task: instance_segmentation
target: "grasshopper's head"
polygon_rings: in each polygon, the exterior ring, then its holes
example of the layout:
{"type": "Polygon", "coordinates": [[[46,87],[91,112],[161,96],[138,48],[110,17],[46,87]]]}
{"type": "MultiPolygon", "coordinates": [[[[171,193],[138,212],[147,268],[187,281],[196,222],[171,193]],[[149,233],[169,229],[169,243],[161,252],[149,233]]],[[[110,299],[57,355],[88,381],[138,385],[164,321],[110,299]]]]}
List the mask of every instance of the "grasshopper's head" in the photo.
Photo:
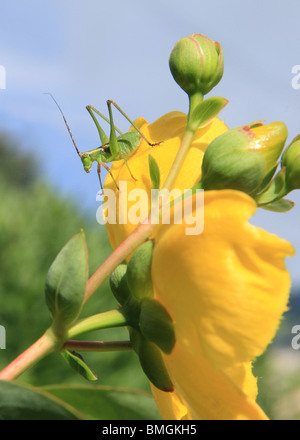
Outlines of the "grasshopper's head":
{"type": "Polygon", "coordinates": [[[89,154],[82,153],[80,157],[83,164],[84,169],[88,174],[91,170],[92,166],[92,162],[93,162],[89,154]]]}

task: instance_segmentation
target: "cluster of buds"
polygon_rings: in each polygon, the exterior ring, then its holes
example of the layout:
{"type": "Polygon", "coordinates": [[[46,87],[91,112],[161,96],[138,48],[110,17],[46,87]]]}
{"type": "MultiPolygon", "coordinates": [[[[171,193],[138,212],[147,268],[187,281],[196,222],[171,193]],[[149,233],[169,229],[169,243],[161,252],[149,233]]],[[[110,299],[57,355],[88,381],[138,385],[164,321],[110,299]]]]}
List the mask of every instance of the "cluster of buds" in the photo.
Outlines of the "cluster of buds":
{"type": "MultiPolygon", "coordinates": [[[[286,210],[293,206],[282,198],[292,190],[300,188],[300,135],[295,138],[281,157],[288,134],[285,124],[281,122],[275,122],[265,125],[260,122],[256,122],[245,126],[232,129],[218,137],[209,145],[205,153],[202,165],[202,178],[198,185],[205,190],[232,189],[243,191],[253,197],[259,205],[271,210],[275,202],[284,200],[283,204],[274,206],[274,210],[286,210]],[[281,171],[275,176],[277,168],[281,164],[281,171]]],[[[179,85],[189,96],[190,104],[188,123],[192,128],[195,124],[201,128],[201,122],[197,115],[207,114],[209,109],[215,107],[219,110],[212,109],[208,119],[210,121],[225,104],[220,102],[221,98],[211,98],[202,102],[203,96],[219,83],[222,77],[224,68],[224,60],[221,46],[216,42],[200,34],[195,34],[178,40],[171,53],[169,63],[171,72],[175,80],[179,85]]]]}

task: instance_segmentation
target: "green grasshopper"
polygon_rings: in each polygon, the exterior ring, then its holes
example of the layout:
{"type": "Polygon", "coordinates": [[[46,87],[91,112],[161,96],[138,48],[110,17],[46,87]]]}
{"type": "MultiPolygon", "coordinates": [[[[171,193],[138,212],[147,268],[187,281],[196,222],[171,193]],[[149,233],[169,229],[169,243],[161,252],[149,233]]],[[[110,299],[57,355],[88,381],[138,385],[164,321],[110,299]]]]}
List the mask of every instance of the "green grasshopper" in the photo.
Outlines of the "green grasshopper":
{"type": "Polygon", "coordinates": [[[52,94],[48,93],[54,101],[61,113],[66,126],[77,153],[82,161],[84,169],[88,174],[91,170],[93,162],[98,162],[97,172],[101,188],[103,189],[100,172],[101,168],[101,165],[109,172],[118,190],[119,188],[109,168],[104,164],[123,159],[127,168],[132,178],[136,181],[129,168],[127,160],[138,148],[142,137],[151,147],[161,144],[161,142],[154,143],[150,143],[146,137],[141,132],[138,128],[113,100],[108,100],[107,103],[109,115],[109,119],[104,116],[95,108],[90,105],[86,106],[86,107],[94,122],[98,131],[102,145],[98,148],[81,153],[80,152],[73,137],[72,133],[64,115],[59,105],[52,94]],[[112,105],[124,116],[135,129],[137,131],[128,132],[123,134],[114,124],[112,112],[112,105]],[[110,124],[110,137],[108,138],[104,131],[100,126],[98,121],[94,113],[98,114],[103,119],[110,124]],[[116,130],[119,134],[119,136],[116,135],[116,130]]]}

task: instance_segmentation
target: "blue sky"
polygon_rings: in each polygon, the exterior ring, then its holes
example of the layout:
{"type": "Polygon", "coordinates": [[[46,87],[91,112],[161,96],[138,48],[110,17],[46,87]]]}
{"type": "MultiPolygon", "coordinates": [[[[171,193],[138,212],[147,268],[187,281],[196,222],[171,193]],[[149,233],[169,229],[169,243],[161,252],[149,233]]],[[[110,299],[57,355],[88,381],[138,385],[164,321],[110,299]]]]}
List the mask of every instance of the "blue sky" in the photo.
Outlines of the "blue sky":
{"type": "MultiPolygon", "coordinates": [[[[38,158],[42,175],[64,196],[78,201],[82,209],[94,215],[98,206],[95,198],[98,187],[96,172],[86,175],[73,148],[59,112],[45,92],[52,92],[63,109],[79,146],[82,151],[97,147],[99,143],[96,130],[84,106],[91,104],[106,113],[106,99],[114,99],[132,119],[142,115],[150,122],[171,110],[187,111],[187,98],[173,80],[169,71],[168,62],[169,55],[176,41],[195,32],[204,34],[221,43],[225,57],[225,70],[222,82],[209,94],[228,98],[230,102],[220,116],[231,128],[259,119],[269,122],[281,120],[287,124],[290,142],[300,131],[300,91],[292,88],[292,66],[300,64],[299,35],[300,3],[296,0],[234,0],[186,1],[170,0],[132,1],[63,0],[59,2],[31,0],[14,0],[1,3],[0,30],[0,64],[6,69],[6,90],[0,90],[0,128],[13,134],[20,142],[20,146],[38,158]]],[[[287,262],[295,283],[300,283],[300,195],[296,192],[289,197],[296,202],[296,208],[287,214],[274,214],[260,210],[252,222],[291,241],[299,254],[287,262]]],[[[128,128],[128,123],[116,114],[115,122],[123,131],[128,128]]]]}

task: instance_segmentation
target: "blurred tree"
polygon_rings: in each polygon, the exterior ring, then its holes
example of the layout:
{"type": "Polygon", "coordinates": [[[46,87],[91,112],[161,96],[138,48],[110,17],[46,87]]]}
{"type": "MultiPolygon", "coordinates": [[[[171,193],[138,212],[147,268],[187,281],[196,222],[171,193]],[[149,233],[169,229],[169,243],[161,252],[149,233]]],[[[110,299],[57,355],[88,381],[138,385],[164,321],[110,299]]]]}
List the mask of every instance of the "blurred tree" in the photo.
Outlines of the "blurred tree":
{"type": "MultiPolygon", "coordinates": [[[[2,368],[42,335],[51,322],[50,316],[44,300],[44,283],[50,265],[64,244],[75,234],[84,229],[88,243],[90,274],[101,264],[111,251],[105,229],[97,224],[95,220],[83,217],[74,203],[59,196],[44,182],[37,178],[37,166],[33,155],[24,154],[7,135],[0,134],[0,310],[0,324],[6,328],[6,350],[0,350],[0,368],[2,368]]],[[[99,384],[148,389],[148,383],[141,370],[136,355],[132,352],[122,353],[88,354],[83,355],[100,379],[99,384]]],[[[60,355],[54,354],[43,360],[22,376],[21,380],[38,385],[54,383],[86,383],[83,379],[70,369],[60,355]]],[[[82,316],[114,308],[118,305],[109,290],[107,282],[97,292],[89,301],[84,308],[82,316]]],[[[116,331],[96,332],[86,336],[94,340],[129,339],[125,329],[117,329],[116,331]]]]}

